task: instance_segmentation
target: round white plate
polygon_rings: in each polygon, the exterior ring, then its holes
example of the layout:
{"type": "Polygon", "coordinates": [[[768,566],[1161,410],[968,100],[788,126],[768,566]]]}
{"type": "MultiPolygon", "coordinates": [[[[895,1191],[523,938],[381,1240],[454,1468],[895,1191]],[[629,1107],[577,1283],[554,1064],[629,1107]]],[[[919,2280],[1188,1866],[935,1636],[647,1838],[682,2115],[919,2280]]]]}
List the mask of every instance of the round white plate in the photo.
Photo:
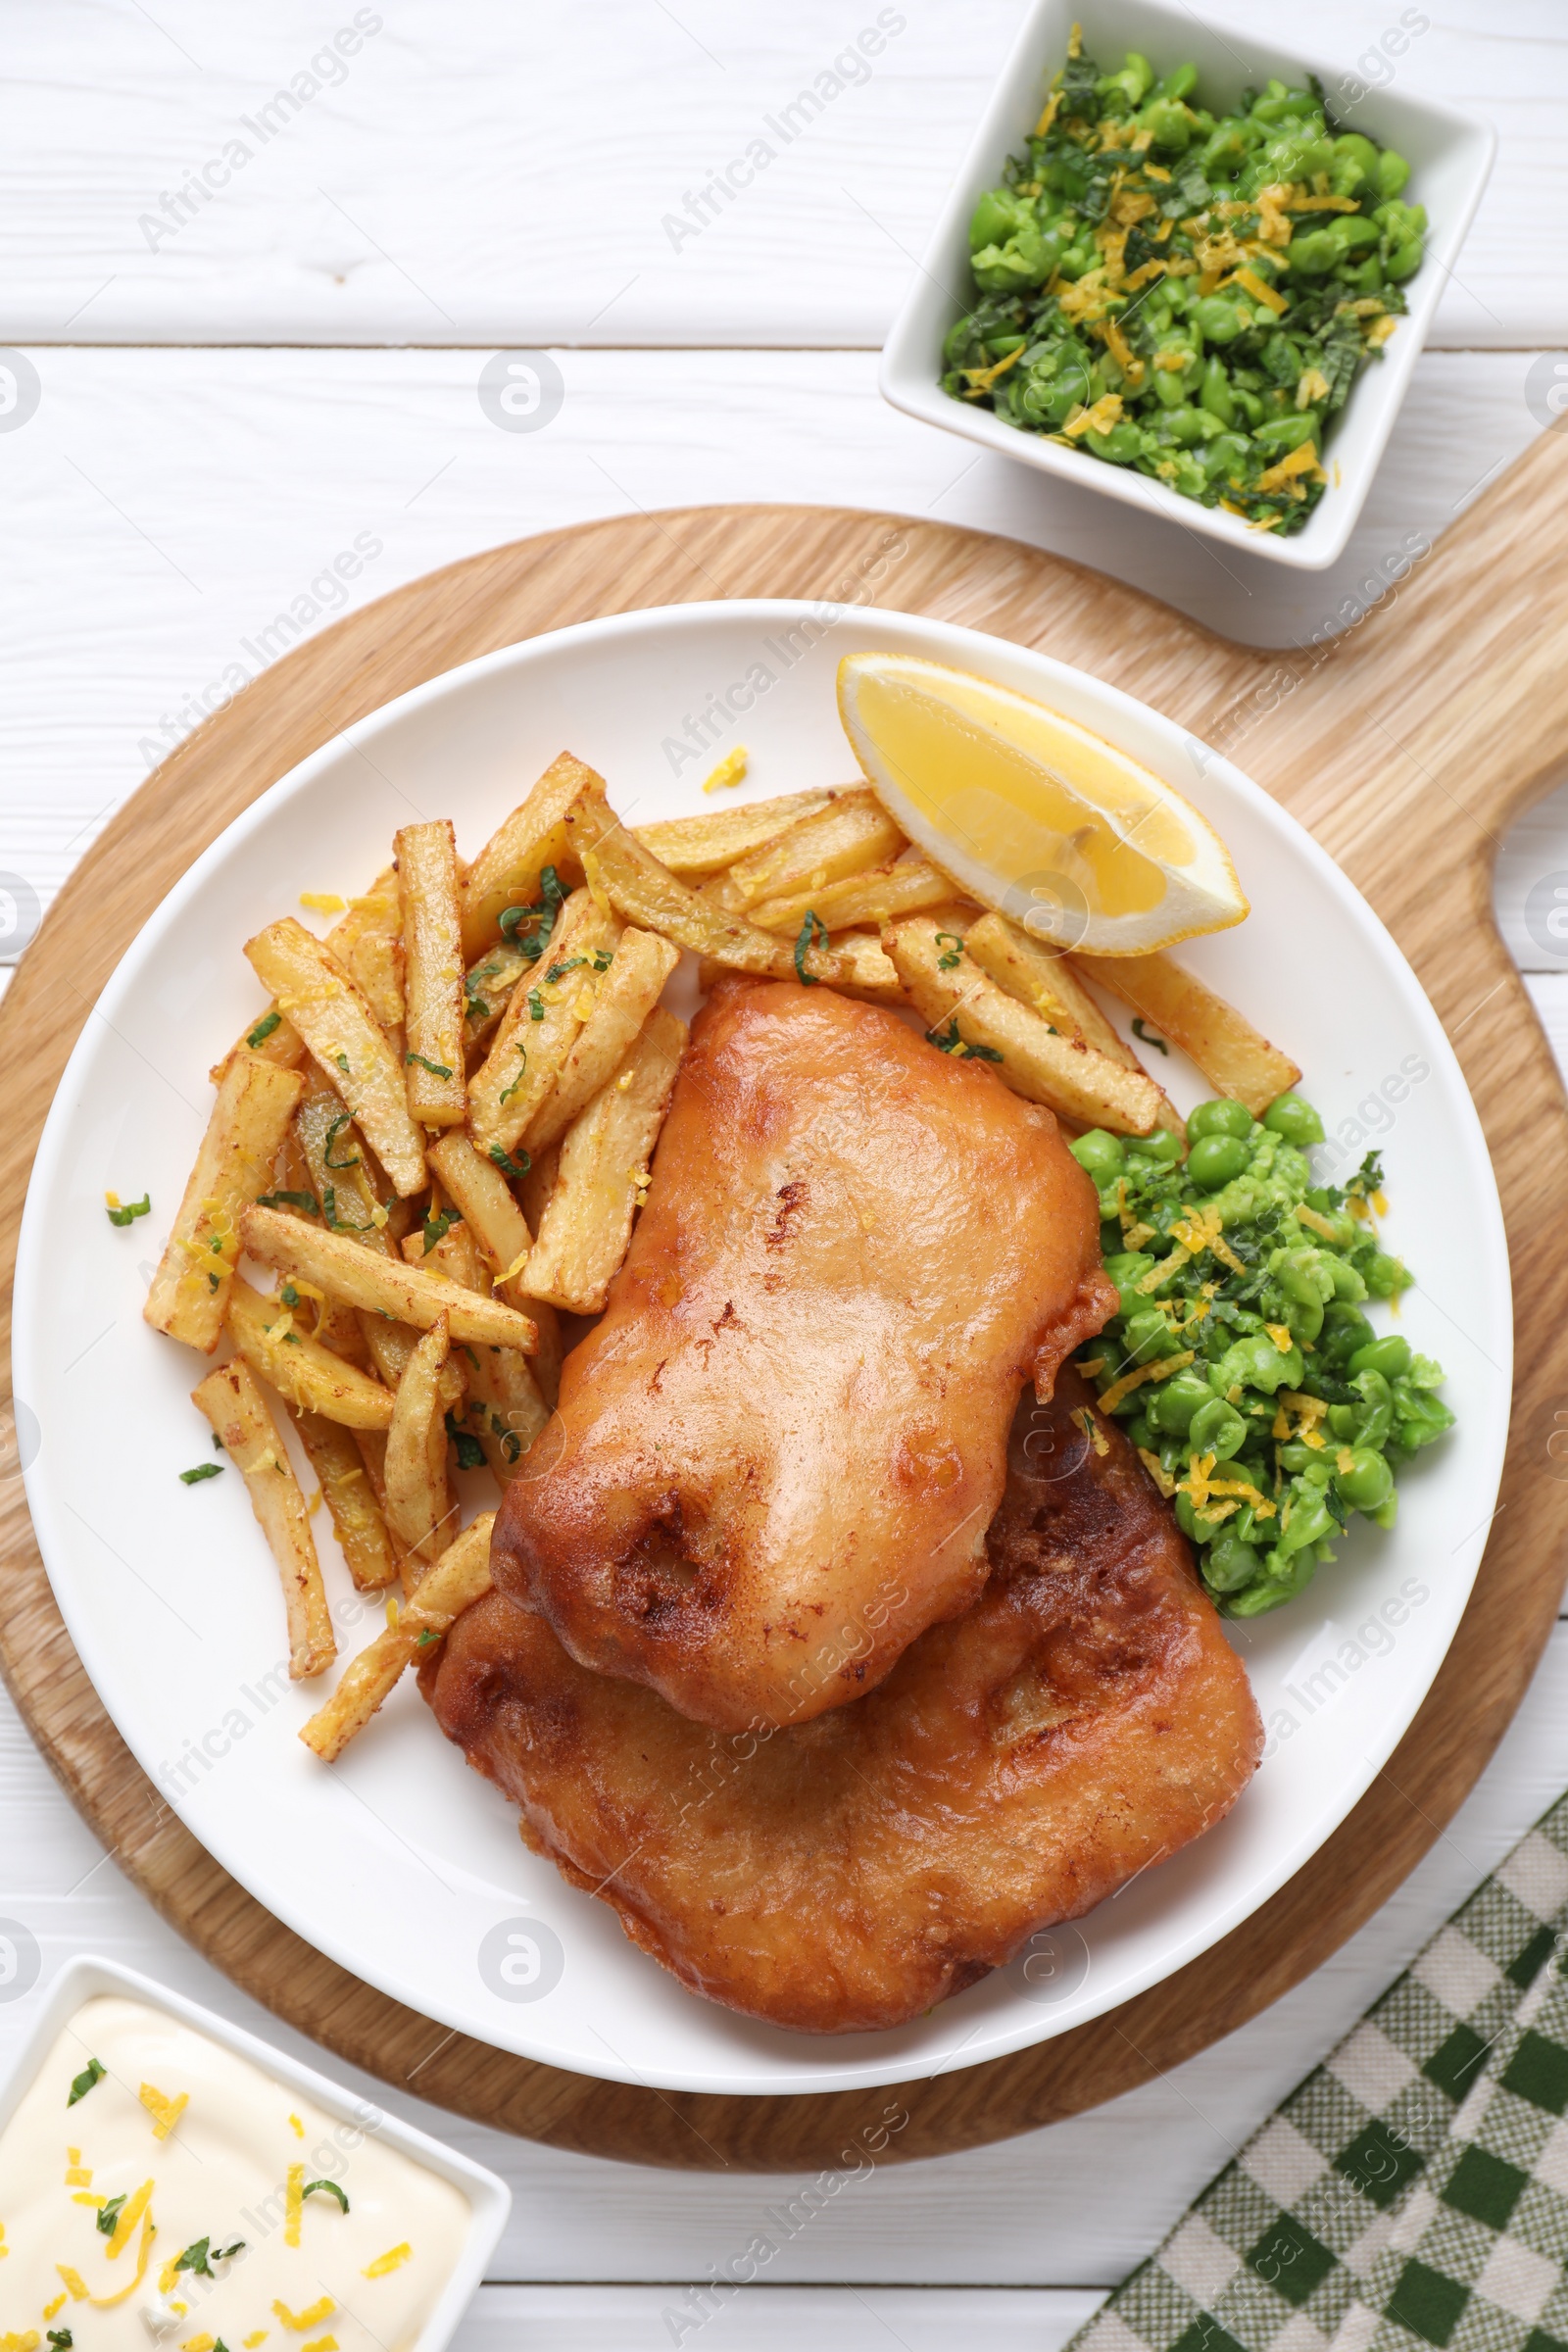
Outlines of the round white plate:
{"type": "MultiPolygon", "coordinates": [[[[1453,1055],[1418,983],[1375,916],[1311,839],[1246,777],[1146,707],[1072,668],[978,633],[893,612],[758,601],[630,612],[532,640],[441,677],[378,711],[276,784],[197,861],[125,956],[80,1037],[46,1126],[29,1190],[16,1283],[15,1382],[42,1436],[25,1483],[41,1548],[70,1633],[118,1730],[192,1833],[272,1913],[350,1970],[434,2020],[501,2047],[597,2077],[727,2093],[830,2090],[981,2062],[1062,2032],[1141,1991],[1210,1946],[1283,1884],[1347,1816],[1412,1719],[1448,1645],[1479,1562],[1500,1476],[1510,1388],[1511,1301],[1501,1215],[1481,1130],[1453,1055]],[[1245,925],[1180,953],[1300,1062],[1335,1145],[1319,1164],[1342,1179],[1380,1144],[1393,1203],[1387,1236],[1419,1273],[1399,1327],[1445,1365],[1458,1427],[1401,1478],[1399,1526],[1387,1537],[1362,1524],[1298,1604],[1236,1632],[1269,1731],[1264,1765],[1230,1818],[1173,1860],[1150,1870],[1024,1971],[1018,1963],[897,2033],[816,2040],[751,2024],[692,1996],[626,1941],[613,1915],[522,1848],[512,1810],[440,1736],[407,1685],[334,1769],[323,1768],[295,1738],[321,1689],[288,1685],[277,1578],[237,1475],[185,1488],[176,1472],[214,1456],[206,1425],[186,1400],[202,1364],[140,1320],[145,1287],[210,1111],[209,1066],[262,1002],[240,943],[310,891],[352,895],[369,885],[401,822],[449,813],[469,856],[564,747],[603,772],[617,809],[635,823],[698,809],[710,764],[737,741],[752,755],[744,799],[848,780],[855,771],[835,711],[834,669],[843,653],[880,646],[957,664],[1057,705],[1146,761],[1203,808],[1227,838],[1253,910],[1245,925]],[[154,1200],[148,1220],[117,1231],[105,1216],[104,1190],[154,1200]]],[[[371,1609],[354,1596],[321,1513],[316,1523],[345,1650],[375,1630],[371,1609]]],[[[1175,1055],[1158,1069],[1184,1109],[1207,1090],[1175,1055]]]]}

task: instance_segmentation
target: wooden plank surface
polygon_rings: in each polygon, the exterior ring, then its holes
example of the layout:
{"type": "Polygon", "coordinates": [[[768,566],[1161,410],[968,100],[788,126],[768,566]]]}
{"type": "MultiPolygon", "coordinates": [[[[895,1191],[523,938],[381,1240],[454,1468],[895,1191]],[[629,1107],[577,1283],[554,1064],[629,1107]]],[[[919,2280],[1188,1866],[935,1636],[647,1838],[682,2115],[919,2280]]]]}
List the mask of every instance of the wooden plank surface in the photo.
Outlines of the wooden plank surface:
{"type": "MultiPolygon", "coordinates": [[[[278,0],[265,10],[212,7],[209,0],[55,0],[4,10],[8,66],[0,236],[7,338],[13,342],[879,346],[1018,24],[1019,0],[940,0],[894,8],[807,0],[781,12],[730,0],[596,0],[592,6],[518,9],[508,0],[408,0],[369,10],[278,0]],[[711,176],[760,142],[772,153],[732,203],[699,195],[711,176]],[[335,65],[331,35],[368,21],[380,25],[335,65]],[[882,25],[885,48],[857,62],[855,36],[882,25]]],[[[1455,0],[1442,11],[1322,0],[1307,13],[1282,0],[1209,0],[1203,11],[1247,64],[1251,38],[1308,45],[1332,68],[1478,110],[1503,134],[1499,166],[1437,320],[1437,341],[1468,348],[1568,340],[1568,284],[1541,228],[1562,215],[1568,172],[1554,102],[1564,32],[1555,0],[1455,0]]]]}
{"type": "MultiPolygon", "coordinates": [[[[1489,917],[1490,842],[1541,786],[1558,754],[1568,611],[1557,602],[1555,514],[1568,514],[1568,448],[1549,436],[1476,507],[1409,587],[1327,661],[1296,656],[1290,694],[1249,722],[1249,763],[1359,879],[1405,948],[1456,1041],[1490,1137],[1516,1253],[1568,1209],[1565,1107],[1549,1055],[1489,917]],[[1517,547],[1540,533],[1546,577],[1524,578],[1517,547]],[[1511,665],[1507,743],[1497,701],[1504,649],[1511,665]],[[1463,812],[1434,826],[1432,787],[1463,812]]],[[[886,525],[856,515],[758,508],[608,524],[474,559],[299,648],[184,746],[109,830],[56,906],[0,1016],[0,1058],[13,1115],[2,1177],[9,1250],[29,1144],[65,1051],[121,944],[206,839],[306,750],[400,689],[482,649],[590,612],[718,594],[832,592],[886,525]]],[[[1459,1640],[1416,1727],[1350,1821],[1296,1882],[1215,1953],[1107,2020],[1016,2058],[901,2089],[912,2116],[901,2159],[976,2143],[1089,2105],[1182,2058],[1292,1984],[1376,1908],[1454,1810],[1509,1718],[1556,1607],[1568,1493],[1535,1468],[1536,1419],[1568,1382],[1568,1267],[1541,1269],[1521,1292],[1521,1382],[1504,1505],[1464,1628],[1506,1621],[1510,1642],[1459,1640]]],[[[7,1678],[68,1786],[153,1896],[241,1983],[334,2047],[394,2076],[418,2063],[432,2096],[559,2143],[680,2165],[829,2161],[846,2126],[843,2100],[669,2098],[569,2079],[456,2041],[435,2047],[430,2027],[349,1981],[269,1921],[167,1817],[148,1819],[147,1791],[74,1665],[14,1502],[4,1525],[16,1605],[0,1629],[7,1678]]],[[[1226,737],[1277,668],[1111,585],[1007,544],[925,524],[909,528],[899,602],[995,629],[1124,681],[1208,738],[1226,737]]]]}

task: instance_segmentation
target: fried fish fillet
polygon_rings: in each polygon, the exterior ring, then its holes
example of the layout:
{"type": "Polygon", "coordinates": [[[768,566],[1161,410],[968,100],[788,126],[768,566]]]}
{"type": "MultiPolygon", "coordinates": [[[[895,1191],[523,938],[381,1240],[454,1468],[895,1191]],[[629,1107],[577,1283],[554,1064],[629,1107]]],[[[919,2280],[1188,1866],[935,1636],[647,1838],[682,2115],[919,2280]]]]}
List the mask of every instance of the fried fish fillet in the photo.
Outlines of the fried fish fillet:
{"type": "Polygon", "coordinates": [[[789,982],[717,987],[694,1025],[657,1154],[655,1185],[601,1322],[565,1361],[558,1416],[506,1494],[493,1552],[497,1588],[540,1613],[581,1665],[649,1685],[694,1720],[732,1731],[805,1721],[863,1694],[924,1629],[968,1607],[988,1574],[983,1536],[1003,1494],[1008,1425],[1024,1379],[1046,1392],[1067,1349],[1101,1328],[1116,1301],[1100,1264],[1097,1198],[1047,1111],[1014,1096],[985,1064],[942,1053],[891,1011],[789,982]]]}
{"type": "Polygon", "coordinates": [[[1256,1767],[1263,1733],[1244,1671],[1196,1579],[1188,1548],[1115,1422],[1101,1422],[1070,1368],[1046,1408],[1026,1394],[1011,1432],[1007,1491],[986,1541],[993,1578],[966,1615],[924,1633],[871,1694],[802,1727],[734,1738],[692,1724],[645,1687],[589,1673],[568,1657],[541,1618],[496,1592],[460,1620],[424,1683],[442,1728],[521,1810],[524,1839],[618,1913],[628,1936],[694,1990],[751,2016],[807,2033],[846,2033],[898,2026],[1007,1962],[1036,1930],[1085,1914],[1151,1862],[1170,1854],[1227,1813],[1256,1767]]]}

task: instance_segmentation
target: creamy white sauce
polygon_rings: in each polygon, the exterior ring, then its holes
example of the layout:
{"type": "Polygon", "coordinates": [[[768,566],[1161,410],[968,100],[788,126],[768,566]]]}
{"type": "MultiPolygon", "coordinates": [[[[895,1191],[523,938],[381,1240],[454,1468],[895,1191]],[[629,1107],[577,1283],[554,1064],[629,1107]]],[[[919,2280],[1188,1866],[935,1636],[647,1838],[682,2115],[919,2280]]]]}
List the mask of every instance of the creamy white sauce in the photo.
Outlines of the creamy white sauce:
{"type": "Polygon", "coordinates": [[[49,2352],[48,2330],[69,2328],[76,2352],[409,2352],[456,2265],[469,2227],[469,2205],[459,2189],[377,2138],[368,2104],[358,2124],[333,2118],[240,2056],[145,2003],[116,1995],[89,1999],[63,2030],[0,2139],[0,2348],[7,2352],[49,2352]],[[129,2214],[148,2180],[152,2189],[120,2250],[96,2223],[102,2201],[123,2196],[129,2214]],[[205,2236],[215,2277],[172,2270],[176,2257],[205,2236]],[[296,2188],[326,2178],[343,2188],[350,2211],[324,2191],[290,2199],[290,2172],[296,2188]],[[73,2082],[95,2059],[106,2072],[75,2104],[68,2104],[73,2082]],[[398,2247],[409,2253],[380,2276],[366,2276],[398,2247]],[[157,2125],[182,2097],[185,2103],[162,2138],[157,2125]],[[211,2258],[238,2240],[244,2249],[224,2262],[211,2258]]]}

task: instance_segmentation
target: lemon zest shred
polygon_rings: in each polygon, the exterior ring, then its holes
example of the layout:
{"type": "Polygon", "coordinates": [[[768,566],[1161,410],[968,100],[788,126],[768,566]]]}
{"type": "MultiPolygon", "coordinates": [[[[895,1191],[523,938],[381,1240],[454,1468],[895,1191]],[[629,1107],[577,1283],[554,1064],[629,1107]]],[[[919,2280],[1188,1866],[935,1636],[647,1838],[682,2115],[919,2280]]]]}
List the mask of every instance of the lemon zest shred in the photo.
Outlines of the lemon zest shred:
{"type": "Polygon", "coordinates": [[[403,2241],[372,2261],[361,2274],[368,2278],[377,2278],[388,2275],[412,2258],[413,2249],[408,2241],[403,2241]]]}
{"type": "Polygon", "coordinates": [[[1173,1355],[1137,1368],[1125,1375],[1101,1396],[1099,1402],[1102,1412],[1108,1412],[1128,1395],[1147,1382],[1161,1380],[1172,1375],[1194,1360],[1195,1350],[1185,1349],[1173,1355]]]}

